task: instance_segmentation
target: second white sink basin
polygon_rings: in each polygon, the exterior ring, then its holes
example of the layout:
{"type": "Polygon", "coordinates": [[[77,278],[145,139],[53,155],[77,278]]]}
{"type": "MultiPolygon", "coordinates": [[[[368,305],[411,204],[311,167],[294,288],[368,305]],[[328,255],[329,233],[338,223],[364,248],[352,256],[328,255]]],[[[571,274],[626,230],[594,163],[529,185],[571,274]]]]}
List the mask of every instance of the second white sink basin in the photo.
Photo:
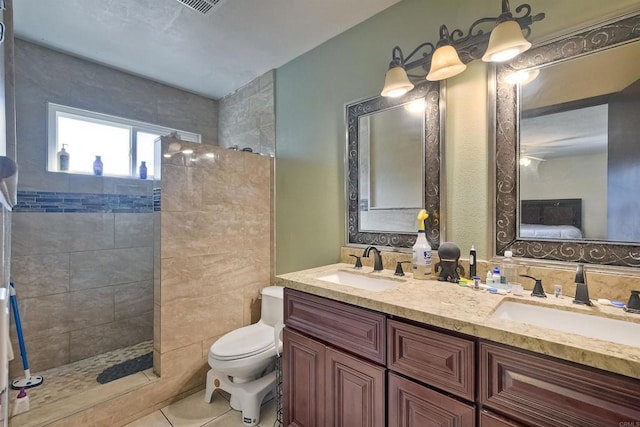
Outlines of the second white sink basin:
{"type": "Polygon", "coordinates": [[[509,301],[504,301],[490,317],[504,321],[523,323],[538,327],[543,331],[547,328],[588,337],[636,347],[640,347],[640,323],[631,322],[569,311],[509,301]]]}
{"type": "Polygon", "coordinates": [[[398,285],[399,281],[389,280],[389,279],[360,274],[350,273],[343,271],[339,271],[323,276],[317,277],[318,280],[343,285],[349,286],[374,292],[381,292],[392,288],[398,285]]]}

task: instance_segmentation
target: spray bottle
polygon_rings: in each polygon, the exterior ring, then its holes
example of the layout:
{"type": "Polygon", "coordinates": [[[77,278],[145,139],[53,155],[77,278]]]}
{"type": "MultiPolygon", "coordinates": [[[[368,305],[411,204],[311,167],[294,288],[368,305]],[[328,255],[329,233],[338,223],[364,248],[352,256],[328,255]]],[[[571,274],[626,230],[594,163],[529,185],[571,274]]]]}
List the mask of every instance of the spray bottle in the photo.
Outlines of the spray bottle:
{"type": "Polygon", "coordinates": [[[27,412],[30,408],[29,399],[26,393],[25,388],[21,388],[12,407],[11,416],[15,416],[22,413],[27,412]]]}
{"type": "Polygon", "coordinates": [[[431,266],[432,262],[431,253],[431,248],[426,238],[425,225],[425,220],[429,217],[424,209],[419,212],[417,217],[418,223],[418,232],[416,242],[412,248],[413,256],[413,278],[418,279],[425,280],[430,278],[431,274],[431,266]]]}

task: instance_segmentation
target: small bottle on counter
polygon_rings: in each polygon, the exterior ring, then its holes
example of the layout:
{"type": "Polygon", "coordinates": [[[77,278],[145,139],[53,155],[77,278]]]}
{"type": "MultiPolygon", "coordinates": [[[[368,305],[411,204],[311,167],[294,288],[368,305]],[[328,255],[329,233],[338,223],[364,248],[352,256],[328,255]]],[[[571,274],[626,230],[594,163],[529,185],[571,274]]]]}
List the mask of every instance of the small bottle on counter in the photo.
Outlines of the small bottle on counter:
{"type": "Polygon", "coordinates": [[[518,271],[518,267],[512,256],[513,256],[512,251],[508,250],[504,252],[505,257],[501,265],[500,272],[500,282],[503,288],[509,289],[512,283],[517,283],[519,278],[518,271]]]}
{"type": "Polygon", "coordinates": [[[489,269],[487,272],[486,279],[486,285],[489,287],[493,287],[494,283],[492,270],[489,269]]]}
{"type": "Polygon", "coordinates": [[[480,276],[473,276],[473,289],[475,290],[479,290],[480,288],[480,284],[481,280],[480,276]]]}
{"type": "Polygon", "coordinates": [[[98,176],[102,176],[103,172],[103,164],[101,160],[101,156],[96,156],[96,158],[93,164],[93,167],[94,175],[98,176]]]}

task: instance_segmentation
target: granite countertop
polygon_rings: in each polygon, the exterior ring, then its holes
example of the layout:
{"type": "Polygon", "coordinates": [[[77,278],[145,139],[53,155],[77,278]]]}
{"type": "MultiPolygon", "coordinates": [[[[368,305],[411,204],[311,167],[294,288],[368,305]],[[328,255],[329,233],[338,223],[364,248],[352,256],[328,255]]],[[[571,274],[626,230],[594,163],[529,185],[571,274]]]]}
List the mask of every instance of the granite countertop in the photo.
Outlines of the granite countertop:
{"type": "Polygon", "coordinates": [[[524,296],[500,295],[490,293],[435,280],[414,280],[411,276],[395,277],[390,269],[372,274],[370,266],[357,271],[350,264],[340,263],[281,275],[277,276],[277,284],[305,292],[449,330],[578,363],[635,378],[640,380],[640,348],[529,325],[492,318],[491,315],[503,301],[514,301],[602,316],[640,323],[640,315],[629,314],[618,308],[596,304],[592,307],[574,305],[570,297],[555,298],[551,295],[545,299],[530,297],[531,289],[524,296]],[[358,274],[370,275],[399,281],[399,285],[386,291],[374,292],[319,280],[316,278],[340,270],[358,274]]]}

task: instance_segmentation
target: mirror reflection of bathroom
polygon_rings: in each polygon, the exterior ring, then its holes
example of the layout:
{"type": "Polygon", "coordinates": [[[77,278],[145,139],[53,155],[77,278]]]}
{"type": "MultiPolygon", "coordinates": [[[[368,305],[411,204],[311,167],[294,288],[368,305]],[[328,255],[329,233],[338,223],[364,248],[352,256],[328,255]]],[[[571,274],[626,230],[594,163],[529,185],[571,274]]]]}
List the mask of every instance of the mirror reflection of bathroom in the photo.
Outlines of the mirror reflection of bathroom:
{"type": "Polygon", "coordinates": [[[634,42],[531,70],[530,81],[520,84],[520,194],[521,212],[520,237],[562,239],[637,242],[640,238],[635,212],[627,196],[636,189],[628,163],[633,154],[634,140],[628,137],[637,133],[637,107],[640,102],[640,70],[635,64],[640,54],[640,43],[634,42]],[[563,182],[562,187],[554,184],[558,182],[563,182]]]}

